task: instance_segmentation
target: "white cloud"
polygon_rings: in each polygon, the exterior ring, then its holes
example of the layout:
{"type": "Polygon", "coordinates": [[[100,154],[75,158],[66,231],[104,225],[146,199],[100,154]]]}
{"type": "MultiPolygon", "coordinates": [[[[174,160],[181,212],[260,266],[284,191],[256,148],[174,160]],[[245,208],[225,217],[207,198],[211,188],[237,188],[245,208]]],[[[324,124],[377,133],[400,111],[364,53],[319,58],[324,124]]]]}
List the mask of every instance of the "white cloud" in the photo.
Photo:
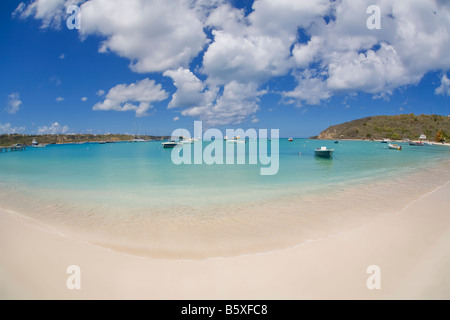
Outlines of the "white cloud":
{"type": "Polygon", "coordinates": [[[223,86],[223,94],[218,94],[219,90],[215,88],[205,93],[207,97],[204,104],[186,109],[181,113],[185,116],[191,116],[204,121],[206,125],[213,126],[231,124],[238,124],[242,122],[249,116],[255,113],[259,110],[259,96],[266,94],[266,90],[258,90],[258,85],[255,83],[241,83],[233,81],[223,86]]]}
{"type": "Polygon", "coordinates": [[[118,85],[109,90],[104,101],[96,104],[93,108],[93,110],[100,111],[135,111],[137,117],[141,117],[146,116],[149,109],[153,108],[152,103],[165,100],[168,96],[167,92],[163,90],[160,84],[155,84],[155,81],[147,79],[145,79],[129,85],[123,84],[118,85]]]}
{"type": "MultiPolygon", "coordinates": [[[[254,0],[253,11],[246,16],[243,10],[235,8],[227,1],[185,0],[174,1],[152,0],[76,0],[81,6],[82,20],[80,34],[83,39],[92,35],[101,37],[100,52],[112,52],[129,60],[131,69],[137,72],[159,72],[172,79],[177,89],[167,108],[182,108],[182,114],[204,119],[216,124],[237,123],[253,117],[259,106],[259,98],[265,91],[258,90],[275,77],[292,74],[298,85],[294,90],[281,93],[283,99],[300,104],[317,104],[338,94],[370,93],[375,98],[387,99],[399,87],[417,84],[427,72],[450,70],[450,2],[441,0],[420,0],[398,1],[382,0],[340,1],[322,0],[254,0]],[[369,30],[366,26],[368,5],[378,5],[381,9],[381,30],[369,30]],[[191,62],[199,55],[200,66],[192,70],[188,69],[191,62]],[[204,30],[211,31],[212,39],[207,39],[204,30]]],[[[74,0],[32,0],[30,4],[21,3],[13,13],[13,17],[30,17],[40,20],[43,28],[58,27],[66,15],[64,7],[74,0]]],[[[144,115],[151,102],[136,100],[111,99],[107,97],[103,103],[97,104],[94,108],[119,111],[134,110],[138,115],[144,115]]],[[[448,95],[448,79],[445,75],[435,93],[448,95]]],[[[104,95],[105,91],[99,91],[98,96],[104,95]]]]}
{"type": "Polygon", "coordinates": [[[15,114],[19,111],[21,104],[22,106],[22,100],[21,102],[19,93],[15,92],[17,93],[12,93],[9,95],[8,96],[7,107],[6,105],[5,111],[10,114],[15,114]]]}
{"type": "Polygon", "coordinates": [[[320,37],[314,36],[309,41],[307,44],[301,44],[297,43],[294,47],[292,53],[297,67],[306,67],[317,59],[317,52],[321,49],[323,40],[320,37]]]}
{"type": "Polygon", "coordinates": [[[81,100],[83,102],[85,102],[89,99],[86,97],[82,97],[81,100]]]}
{"type": "Polygon", "coordinates": [[[328,87],[334,91],[347,90],[355,91],[359,90],[371,93],[382,93],[384,92],[391,93],[393,89],[406,84],[417,83],[421,77],[411,75],[408,70],[404,65],[398,53],[393,46],[382,42],[380,47],[377,51],[369,50],[365,53],[350,52],[340,55],[340,60],[329,62],[328,67],[329,77],[327,81],[328,87]]]}
{"type": "Polygon", "coordinates": [[[65,54],[61,54],[58,58],[62,60],[65,59],[65,54]]]}
{"type": "Polygon", "coordinates": [[[137,72],[146,72],[161,71],[182,66],[187,66],[192,59],[202,50],[207,41],[203,26],[196,11],[193,7],[194,1],[183,0],[177,1],[147,0],[91,0],[82,5],[81,10],[82,21],[80,33],[85,37],[96,34],[106,38],[102,43],[99,52],[112,51],[122,57],[128,58],[131,62],[130,68],[137,72]]]}
{"type": "Polygon", "coordinates": [[[55,122],[50,125],[52,126],[46,126],[38,127],[38,129],[37,133],[40,134],[54,134],[52,135],[59,134],[64,134],[68,132],[69,131],[69,127],[66,125],[62,126],[57,122],[55,122]]]}
{"type": "Polygon", "coordinates": [[[58,97],[54,100],[57,102],[63,102],[65,99],[62,97],[58,97]]]}
{"type": "Polygon", "coordinates": [[[441,78],[441,85],[437,88],[435,90],[435,94],[438,95],[450,96],[450,78],[449,80],[446,74],[443,74],[441,78]]]}
{"type": "Polygon", "coordinates": [[[188,69],[180,68],[176,70],[168,70],[162,75],[172,78],[176,87],[177,87],[177,91],[173,95],[171,100],[168,106],[169,109],[173,108],[184,107],[190,107],[204,103],[205,95],[202,93],[205,88],[205,85],[188,69]]]}
{"type": "Polygon", "coordinates": [[[297,81],[298,85],[293,91],[287,92],[283,92],[283,96],[290,98],[296,98],[298,101],[297,105],[301,105],[302,101],[310,105],[318,105],[321,100],[325,100],[329,99],[332,95],[331,89],[330,91],[325,80],[323,80],[323,75],[318,74],[315,70],[306,70],[296,76],[297,81]]]}
{"type": "Polygon", "coordinates": [[[100,96],[98,97],[105,95],[106,92],[103,90],[99,90],[98,92],[97,90],[97,94],[96,92],[97,96],[100,96]]]}
{"type": "Polygon", "coordinates": [[[173,118],[174,123],[175,122],[181,119],[177,116],[173,118]]]}
{"type": "Polygon", "coordinates": [[[25,127],[12,127],[10,123],[6,123],[4,124],[0,123],[0,134],[7,134],[22,133],[25,131],[25,127]]]}
{"type": "Polygon", "coordinates": [[[23,19],[27,18],[32,17],[42,22],[41,28],[45,29],[50,27],[60,29],[63,24],[68,16],[66,13],[66,8],[70,5],[78,5],[86,0],[34,0],[28,4],[21,2],[12,14],[13,17],[19,17],[23,19]]]}
{"type": "Polygon", "coordinates": [[[256,82],[261,83],[273,76],[279,76],[285,74],[289,69],[291,65],[289,58],[290,54],[290,43],[283,41],[283,38],[254,35],[237,36],[223,31],[212,31],[215,38],[214,43],[210,45],[207,51],[204,55],[202,72],[209,76],[209,80],[215,83],[224,84],[232,81],[247,82],[256,82]]]}

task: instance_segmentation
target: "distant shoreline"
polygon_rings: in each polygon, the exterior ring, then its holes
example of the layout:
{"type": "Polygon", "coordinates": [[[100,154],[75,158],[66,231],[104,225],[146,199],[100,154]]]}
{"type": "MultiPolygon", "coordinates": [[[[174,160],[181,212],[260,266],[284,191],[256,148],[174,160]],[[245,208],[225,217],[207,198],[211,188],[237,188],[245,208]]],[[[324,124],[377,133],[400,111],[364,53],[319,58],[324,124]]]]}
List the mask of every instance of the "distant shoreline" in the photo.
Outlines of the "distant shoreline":
{"type": "Polygon", "coordinates": [[[34,141],[39,144],[50,145],[73,144],[108,142],[131,142],[135,139],[142,139],[146,141],[160,141],[169,139],[169,136],[134,135],[120,134],[102,134],[98,135],[92,134],[67,134],[51,135],[49,134],[43,135],[2,134],[4,135],[0,135],[0,146],[7,147],[19,144],[25,146],[32,146],[34,141]]]}

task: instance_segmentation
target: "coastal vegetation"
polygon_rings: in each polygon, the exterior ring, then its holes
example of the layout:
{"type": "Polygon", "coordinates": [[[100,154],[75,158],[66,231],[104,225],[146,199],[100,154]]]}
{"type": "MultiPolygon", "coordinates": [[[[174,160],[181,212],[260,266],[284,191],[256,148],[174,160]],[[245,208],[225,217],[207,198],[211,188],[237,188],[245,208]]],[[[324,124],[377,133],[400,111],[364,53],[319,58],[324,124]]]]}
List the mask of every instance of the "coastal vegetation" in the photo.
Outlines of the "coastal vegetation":
{"type": "MultiPolygon", "coordinates": [[[[41,135],[33,135],[11,134],[0,135],[0,146],[9,146],[17,144],[27,145],[31,145],[34,139],[41,144],[63,144],[72,143],[95,142],[107,141],[109,142],[130,141],[136,137],[132,135],[116,134],[104,134],[100,135],[90,134],[65,134],[53,135],[49,134],[41,135]]],[[[138,138],[146,140],[163,140],[169,138],[165,136],[139,136],[138,138]]]]}
{"type": "Polygon", "coordinates": [[[363,118],[332,126],[321,132],[318,136],[312,138],[325,139],[351,139],[374,140],[378,140],[386,138],[393,140],[401,140],[405,139],[416,140],[424,133],[428,140],[441,142],[443,140],[449,140],[450,130],[450,117],[439,115],[425,115],[404,114],[392,116],[375,116],[363,118]]]}

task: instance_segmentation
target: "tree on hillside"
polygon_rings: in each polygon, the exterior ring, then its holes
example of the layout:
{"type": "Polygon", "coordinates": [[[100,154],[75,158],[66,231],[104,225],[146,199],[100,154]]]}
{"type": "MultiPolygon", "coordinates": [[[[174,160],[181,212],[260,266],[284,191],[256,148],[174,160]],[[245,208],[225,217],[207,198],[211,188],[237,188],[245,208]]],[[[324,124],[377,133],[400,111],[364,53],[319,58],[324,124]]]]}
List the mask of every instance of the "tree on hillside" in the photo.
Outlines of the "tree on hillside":
{"type": "Polygon", "coordinates": [[[445,142],[446,135],[441,129],[437,132],[435,140],[438,142],[445,142]]]}

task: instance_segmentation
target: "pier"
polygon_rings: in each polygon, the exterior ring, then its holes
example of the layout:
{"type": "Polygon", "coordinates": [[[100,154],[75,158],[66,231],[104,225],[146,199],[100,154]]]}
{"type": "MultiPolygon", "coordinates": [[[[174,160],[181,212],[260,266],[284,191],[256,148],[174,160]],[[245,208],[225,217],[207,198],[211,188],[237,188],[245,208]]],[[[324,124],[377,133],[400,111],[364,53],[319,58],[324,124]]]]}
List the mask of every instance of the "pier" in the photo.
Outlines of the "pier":
{"type": "Polygon", "coordinates": [[[10,152],[25,151],[26,147],[24,146],[12,146],[8,147],[0,147],[0,153],[6,152],[10,152]]]}

